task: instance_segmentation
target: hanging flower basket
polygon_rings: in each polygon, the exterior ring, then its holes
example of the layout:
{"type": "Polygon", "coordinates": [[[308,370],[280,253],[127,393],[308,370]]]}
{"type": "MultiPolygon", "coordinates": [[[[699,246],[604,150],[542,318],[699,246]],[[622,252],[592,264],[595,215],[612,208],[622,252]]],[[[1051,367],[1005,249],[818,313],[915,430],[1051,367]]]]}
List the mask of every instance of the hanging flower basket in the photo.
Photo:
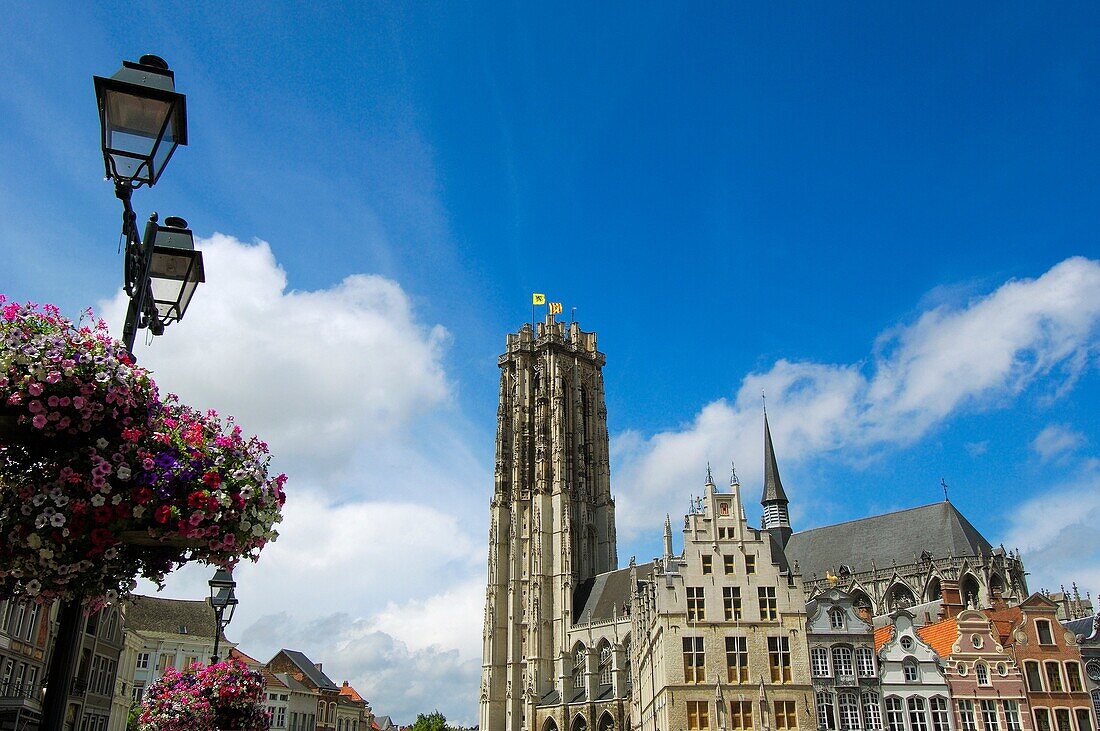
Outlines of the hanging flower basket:
{"type": "Polygon", "coordinates": [[[39,599],[86,597],[107,598],[130,591],[137,575],[161,583],[168,571],[191,559],[230,567],[244,557],[255,561],[264,544],[278,537],[274,527],[281,519],[286,475],[268,476],[268,446],[256,438],[245,438],[233,421],[189,408],[172,396],[161,402],[147,372],[134,366],[125,350],[108,336],[104,324],[78,328],[48,306],[6,304],[0,295],[0,593],[39,599]]]}
{"type": "Polygon", "coordinates": [[[162,676],[147,688],[143,696],[138,720],[140,731],[267,731],[271,725],[264,706],[265,683],[261,672],[249,669],[241,660],[231,659],[225,662],[207,666],[197,663],[182,671],[169,667],[162,676]]]}

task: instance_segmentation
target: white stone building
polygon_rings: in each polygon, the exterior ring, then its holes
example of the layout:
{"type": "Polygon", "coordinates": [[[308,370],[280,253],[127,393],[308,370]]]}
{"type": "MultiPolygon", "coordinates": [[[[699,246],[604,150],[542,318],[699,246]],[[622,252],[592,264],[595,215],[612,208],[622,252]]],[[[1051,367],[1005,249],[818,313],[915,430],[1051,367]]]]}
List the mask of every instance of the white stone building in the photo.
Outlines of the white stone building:
{"type": "Polygon", "coordinates": [[[883,726],[888,731],[954,731],[948,685],[945,679],[943,662],[933,649],[920,638],[914,625],[912,614],[902,608],[892,615],[892,624],[876,630],[883,709],[883,726]]]}

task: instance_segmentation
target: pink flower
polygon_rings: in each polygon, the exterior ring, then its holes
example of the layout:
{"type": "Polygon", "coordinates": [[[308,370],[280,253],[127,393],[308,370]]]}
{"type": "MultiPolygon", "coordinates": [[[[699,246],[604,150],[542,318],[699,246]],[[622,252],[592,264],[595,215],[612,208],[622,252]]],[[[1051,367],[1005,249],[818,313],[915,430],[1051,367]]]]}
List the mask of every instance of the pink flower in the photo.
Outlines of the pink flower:
{"type": "Polygon", "coordinates": [[[56,371],[52,371],[47,374],[46,379],[47,383],[54,384],[58,383],[61,379],[61,374],[56,371]]]}
{"type": "Polygon", "coordinates": [[[32,422],[34,427],[40,429],[44,428],[47,423],[46,415],[39,413],[34,417],[32,422]]]}
{"type": "Polygon", "coordinates": [[[35,382],[29,385],[27,390],[30,395],[35,397],[39,396],[43,392],[44,388],[41,383],[35,382]]]}

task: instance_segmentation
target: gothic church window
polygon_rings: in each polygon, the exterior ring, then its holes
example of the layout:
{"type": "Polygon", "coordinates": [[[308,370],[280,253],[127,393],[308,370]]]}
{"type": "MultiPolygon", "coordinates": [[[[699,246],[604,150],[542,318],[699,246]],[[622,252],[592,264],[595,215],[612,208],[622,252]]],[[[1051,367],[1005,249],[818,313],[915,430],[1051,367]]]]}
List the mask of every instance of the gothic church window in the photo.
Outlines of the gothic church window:
{"type": "Polygon", "coordinates": [[[915,605],[915,600],[911,591],[905,585],[897,584],[891,591],[889,595],[888,605],[890,612],[906,608],[915,605]]]}
{"type": "Polygon", "coordinates": [[[583,646],[578,646],[574,652],[573,681],[573,689],[581,689],[585,687],[584,673],[585,657],[585,651],[583,646]]]}
{"type": "Polygon", "coordinates": [[[599,671],[600,669],[600,684],[605,686],[612,684],[612,652],[610,646],[605,643],[600,650],[599,671]]]}

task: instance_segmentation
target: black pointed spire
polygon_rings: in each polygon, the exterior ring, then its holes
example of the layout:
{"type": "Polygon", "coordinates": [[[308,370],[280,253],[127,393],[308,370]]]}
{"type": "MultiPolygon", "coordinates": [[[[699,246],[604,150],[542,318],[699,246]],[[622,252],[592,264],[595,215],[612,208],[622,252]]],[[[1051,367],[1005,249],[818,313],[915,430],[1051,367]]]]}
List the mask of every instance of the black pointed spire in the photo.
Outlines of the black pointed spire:
{"type": "Polygon", "coordinates": [[[785,504],[789,502],[783,488],[776,460],[766,411],[764,411],[764,488],[761,503],[765,505],[772,502],[781,502],[785,504]]]}

